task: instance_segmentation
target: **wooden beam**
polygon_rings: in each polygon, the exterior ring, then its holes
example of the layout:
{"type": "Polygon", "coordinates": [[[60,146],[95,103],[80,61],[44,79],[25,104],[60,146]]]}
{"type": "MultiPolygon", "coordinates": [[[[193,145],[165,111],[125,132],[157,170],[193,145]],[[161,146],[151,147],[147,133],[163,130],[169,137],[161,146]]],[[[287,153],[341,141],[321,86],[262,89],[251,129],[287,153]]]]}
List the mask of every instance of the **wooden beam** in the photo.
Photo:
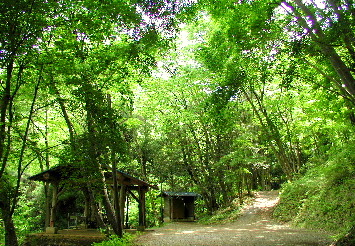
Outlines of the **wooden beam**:
{"type": "Polygon", "coordinates": [[[51,204],[50,183],[46,182],[43,182],[44,186],[45,196],[45,227],[44,229],[50,226],[51,208],[51,204]]]}
{"type": "Polygon", "coordinates": [[[174,208],[174,204],[173,197],[169,197],[170,203],[170,221],[173,221],[174,217],[174,210],[173,212],[174,208]]]}
{"type": "MultiPolygon", "coordinates": [[[[125,186],[127,191],[132,190],[138,191],[138,190],[142,189],[148,191],[149,191],[149,187],[145,186],[137,186],[123,185],[125,186]]],[[[113,186],[112,185],[110,186],[111,190],[113,190],[113,186]]],[[[118,189],[121,189],[121,185],[120,186],[119,184],[118,189]]]]}
{"type": "Polygon", "coordinates": [[[150,189],[146,186],[126,186],[127,188],[127,190],[137,190],[135,191],[144,190],[146,192],[150,189]]]}
{"type": "Polygon", "coordinates": [[[58,192],[59,184],[57,182],[53,182],[52,185],[52,202],[50,212],[50,227],[55,227],[56,213],[55,214],[56,210],[58,196],[58,192]]]}
{"type": "Polygon", "coordinates": [[[145,189],[139,189],[139,201],[140,201],[138,206],[139,210],[139,224],[140,230],[144,230],[146,226],[146,216],[145,197],[146,199],[145,195],[146,191],[145,189]]]}
{"type": "Polygon", "coordinates": [[[123,184],[120,188],[119,206],[120,211],[121,225],[122,229],[124,225],[124,220],[125,218],[124,213],[126,197],[126,186],[124,185],[123,184]]]}
{"type": "Polygon", "coordinates": [[[130,195],[139,203],[140,202],[138,197],[130,190],[129,189],[127,190],[130,195]]]}

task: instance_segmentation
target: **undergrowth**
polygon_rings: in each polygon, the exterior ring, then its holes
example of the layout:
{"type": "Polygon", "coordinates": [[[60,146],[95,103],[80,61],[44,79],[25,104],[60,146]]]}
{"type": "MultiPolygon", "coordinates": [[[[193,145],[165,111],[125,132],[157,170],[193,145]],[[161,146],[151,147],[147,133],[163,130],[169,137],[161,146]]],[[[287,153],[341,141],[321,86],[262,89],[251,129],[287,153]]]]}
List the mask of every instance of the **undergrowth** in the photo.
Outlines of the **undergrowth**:
{"type": "Polygon", "coordinates": [[[281,221],[290,222],[301,227],[326,230],[333,234],[337,234],[336,238],[343,236],[355,225],[355,196],[354,192],[355,188],[355,152],[349,147],[334,152],[326,163],[315,167],[311,169],[302,177],[283,186],[280,203],[276,208],[273,215],[281,221]]]}
{"type": "Polygon", "coordinates": [[[104,241],[99,243],[93,243],[92,246],[131,246],[134,240],[138,235],[136,234],[125,233],[122,238],[120,238],[116,235],[111,235],[109,239],[109,240],[104,241]]]}
{"type": "Polygon", "coordinates": [[[199,216],[198,222],[202,224],[222,224],[232,222],[236,220],[237,220],[241,213],[241,209],[245,206],[251,203],[252,199],[251,197],[245,197],[243,200],[243,205],[240,205],[239,202],[233,202],[227,207],[220,209],[216,211],[211,215],[204,214],[204,215],[199,216]]]}

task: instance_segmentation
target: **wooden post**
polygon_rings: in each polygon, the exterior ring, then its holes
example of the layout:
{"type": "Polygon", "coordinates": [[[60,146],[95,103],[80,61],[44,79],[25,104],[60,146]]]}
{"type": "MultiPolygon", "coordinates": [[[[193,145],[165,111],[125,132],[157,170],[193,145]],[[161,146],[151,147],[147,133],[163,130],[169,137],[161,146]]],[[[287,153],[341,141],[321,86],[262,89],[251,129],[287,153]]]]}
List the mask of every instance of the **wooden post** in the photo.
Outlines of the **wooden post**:
{"type": "Polygon", "coordinates": [[[124,213],[126,197],[126,185],[122,184],[121,185],[120,191],[119,204],[120,213],[121,223],[121,227],[124,228],[124,217],[125,219],[124,213]]]}
{"type": "Polygon", "coordinates": [[[52,194],[52,204],[51,208],[50,223],[50,227],[54,227],[55,225],[56,214],[55,213],[57,203],[58,193],[58,183],[52,183],[52,189],[53,187],[52,194]]]}
{"type": "MultiPolygon", "coordinates": [[[[115,144],[111,141],[112,144],[111,149],[111,155],[112,169],[113,189],[114,210],[115,220],[117,224],[117,230],[116,234],[120,237],[124,236],[123,235],[123,218],[121,215],[120,203],[118,195],[117,167],[116,152],[116,148],[115,144]]],[[[107,100],[109,112],[110,120],[112,117],[112,108],[111,95],[107,93],[107,100]]],[[[115,126],[112,122],[111,126],[112,134],[115,130],[116,132],[115,126]]]]}
{"type": "Polygon", "coordinates": [[[138,191],[139,193],[139,228],[137,229],[142,230],[144,230],[146,225],[146,215],[145,194],[146,190],[145,188],[140,186],[138,191]]]}
{"type": "Polygon", "coordinates": [[[88,228],[89,220],[90,222],[91,212],[90,208],[91,206],[90,201],[90,197],[87,195],[83,196],[85,197],[85,204],[84,211],[85,225],[85,229],[88,228]]]}
{"type": "Polygon", "coordinates": [[[125,224],[125,228],[128,229],[130,228],[129,223],[129,197],[126,192],[126,211],[125,224]]]}
{"type": "Polygon", "coordinates": [[[46,213],[45,222],[45,228],[49,227],[50,223],[51,209],[51,202],[50,191],[50,187],[48,182],[46,182],[44,183],[45,197],[45,215],[46,213]]]}
{"type": "Polygon", "coordinates": [[[49,227],[46,228],[46,233],[54,234],[57,233],[57,228],[55,227],[56,213],[56,207],[58,198],[58,194],[59,182],[53,182],[52,185],[52,202],[50,212],[50,220],[49,227]]]}
{"type": "Polygon", "coordinates": [[[113,191],[114,209],[115,221],[117,224],[117,235],[120,237],[124,236],[123,235],[123,229],[122,225],[123,225],[122,221],[119,197],[118,190],[118,186],[116,165],[116,161],[114,157],[114,153],[112,151],[112,169],[113,187],[113,191]]]}
{"type": "Polygon", "coordinates": [[[172,199],[174,199],[171,195],[169,199],[170,201],[170,221],[172,222],[174,218],[174,200],[172,199]]]}

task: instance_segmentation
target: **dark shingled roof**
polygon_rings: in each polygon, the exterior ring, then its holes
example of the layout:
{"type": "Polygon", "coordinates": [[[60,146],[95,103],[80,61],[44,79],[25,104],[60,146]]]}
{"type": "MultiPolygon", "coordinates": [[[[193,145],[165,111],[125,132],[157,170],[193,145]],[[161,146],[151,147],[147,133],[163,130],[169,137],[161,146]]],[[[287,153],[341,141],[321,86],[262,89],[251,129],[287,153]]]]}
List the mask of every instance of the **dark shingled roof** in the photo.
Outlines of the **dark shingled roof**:
{"type": "Polygon", "coordinates": [[[190,192],[162,192],[162,196],[180,197],[199,197],[200,195],[198,193],[190,192]]]}
{"type": "MultiPolygon", "coordinates": [[[[69,178],[73,177],[73,173],[78,172],[79,172],[80,175],[80,170],[77,168],[70,166],[57,166],[37,174],[30,177],[28,178],[31,180],[37,181],[52,182],[69,179],[69,178]]],[[[154,189],[158,189],[158,187],[150,184],[140,179],[134,177],[122,171],[118,170],[117,171],[117,175],[118,183],[130,186],[144,186],[149,187],[154,189]]],[[[112,179],[112,172],[110,171],[106,171],[105,174],[107,180],[109,184],[112,179]]]]}

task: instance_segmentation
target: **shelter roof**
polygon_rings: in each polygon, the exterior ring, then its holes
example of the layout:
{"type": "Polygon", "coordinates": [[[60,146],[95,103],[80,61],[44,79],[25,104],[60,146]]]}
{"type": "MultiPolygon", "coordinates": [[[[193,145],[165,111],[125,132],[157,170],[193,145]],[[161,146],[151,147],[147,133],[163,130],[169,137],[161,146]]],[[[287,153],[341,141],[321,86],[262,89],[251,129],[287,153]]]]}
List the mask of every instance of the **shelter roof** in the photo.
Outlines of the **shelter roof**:
{"type": "Polygon", "coordinates": [[[166,192],[162,192],[162,196],[179,197],[198,197],[201,196],[197,193],[191,192],[170,192],[164,191],[166,192]]]}
{"type": "Polygon", "coordinates": [[[75,171],[75,168],[74,168],[70,166],[57,166],[52,168],[32,176],[28,178],[28,179],[36,181],[53,182],[63,180],[70,178],[71,175],[69,174],[75,171]]]}
{"type": "MultiPolygon", "coordinates": [[[[122,184],[130,186],[136,185],[139,186],[146,186],[157,190],[159,189],[157,186],[153,185],[150,184],[145,181],[132,176],[120,170],[116,170],[117,174],[117,179],[119,184],[122,184]]],[[[108,183],[111,183],[112,181],[112,172],[105,172],[105,176],[108,181],[108,183]]]]}
{"type": "MultiPolygon", "coordinates": [[[[58,182],[69,179],[73,177],[78,177],[78,172],[80,173],[79,168],[71,166],[57,166],[37,174],[29,177],[30,180],[48,182],[58,182]],[[76,175],[73,174],[76,173],[76,175]]],[[[149,187],[154,189],[158,189],[158,187],[150,184],[145,181],[132,176],[120,170],[116,170],[117,174],[117,180],[118,184],[122,185],[133,186],[138,186],[149,187]]],[[[112,171],[106,171],[105,174],[106,181],[108,184],[112,184],[112,171]]]]}

